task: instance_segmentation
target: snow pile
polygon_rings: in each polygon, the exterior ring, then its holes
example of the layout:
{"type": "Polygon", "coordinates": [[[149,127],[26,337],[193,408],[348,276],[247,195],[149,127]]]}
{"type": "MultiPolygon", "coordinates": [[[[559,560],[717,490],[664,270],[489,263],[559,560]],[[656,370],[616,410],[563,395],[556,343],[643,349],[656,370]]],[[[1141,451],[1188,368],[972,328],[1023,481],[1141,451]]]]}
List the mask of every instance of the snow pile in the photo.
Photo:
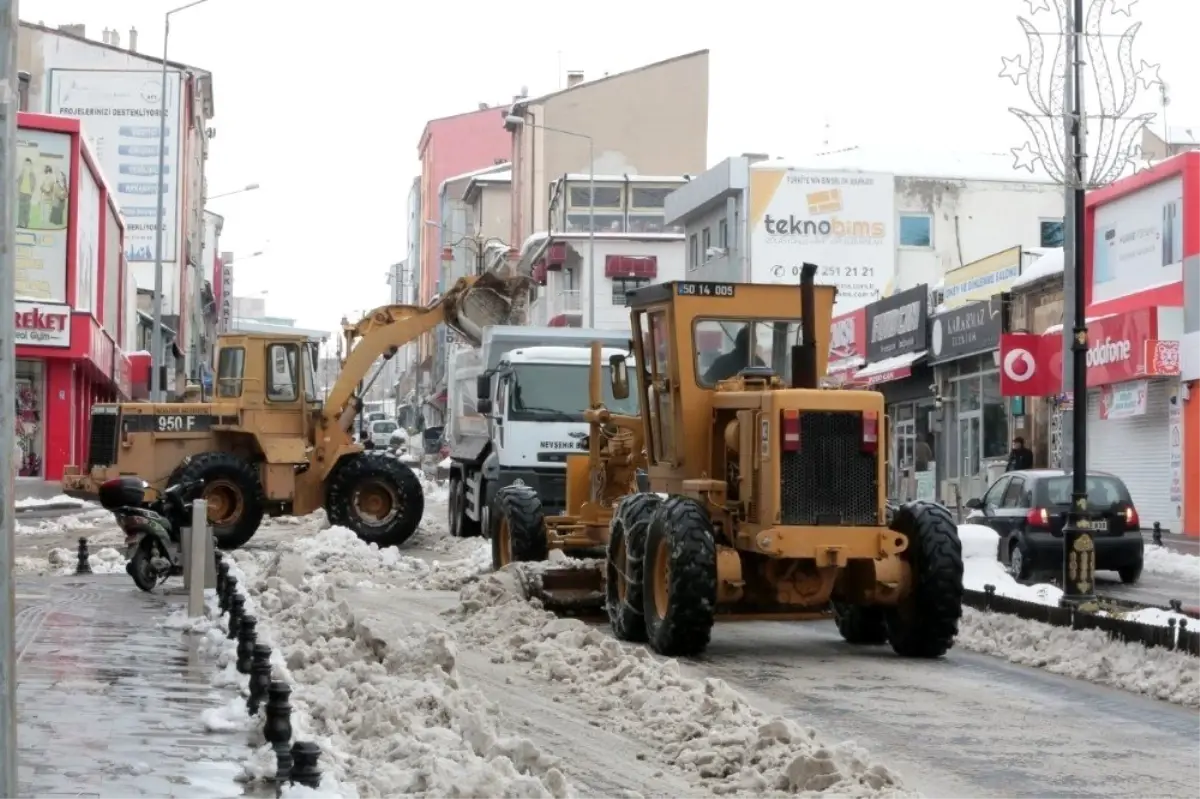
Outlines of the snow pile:
{"type": "Polygon", "coordinates": [[[116,530],[117,526],[111,513],[103,509],[95,509],[67,514],[53,518],[32,520],[28,523],[17,523],[16,528],[17,535],[56,534],[68,534],[76,532],[92,532],[102,527],[116,530]]]}
{"type": "Polygon", "coordinates": [[[495,661],[527,663],[529,673],[541,677],[572,697],[572,702],[589,708],[606,725],[659,750],[665,761],[696,777],[704,788],[718,794],[822,792],[841,797],[906,796],[897,774],[874,762],[854,743],[831,745],[820,740],[816,732],[783,718],[771,718],[755,709],[722,680],[686,678],[675,660],[660,660],[644,648],[625,645],[578,620],[559,618],[526,599],[517,574],[509,567],[463,588],[460,607],[447,612],[462,643],[486,648],[495,661]]]}
{"type": "Polygon", "coordinates": [[[14,503],[14,507],[18,510],[25,510],[36,509],[54,505],[68,505],[78,507],[95,507],[95,503],[86,503],[83,501],[64,494],[60,494],[49,498],[27,498],[18,500],[14,503]]]}
{"type": "MultiPolygon", "coordinates": [[[[264,564],[251,553],[237,553],[236,560],[248,573],[262,633],[280,643],[281,662],[275,662],[276,677],[291,683],[295,739],[303,739],[311,728],[324,753],[323,766],[334,780],[350,779],[369,795],[568,797],[570,790],[556,759],[526,739],[501,733],[496,709],[480,692],[461,686],[455,668],[455,641],[445,633],[413,624],[399,642],[384,643],[364,629],[345,602],[337,601],[333,587],[375,577],[374,570],[393,571],[400,560],[370,547],[344,559],[326,550],[348,546],[344,530],[334,527],[309,540],[287,542],[264,564]],[[299,556],[311,560],[297,576],[288,561],[299,556]],[[365,561],[370,554],[377,557],[375,568],[365,561]],[[346,572],[356,566],[366,571],[346,572]]],[[[274,767],[269,750],[261,750],[249,773],[268,776],[274,767]]]]}
{"type": "MultiPolygon", "coordinates": [[[[75,575],[78,562],[78,556],[75,550],[59,547],[51,550],[45,558],[21,556],[14,559],[14,571],[19,574],[43,576],[49,575],[60,576],[75,575]]],[[[106,574],[121,573],[125,572],[126,558],[120,551],[110,547],[105,547],[89,555],[88,561],[93,574],[106,574]]]]}
{"type": "Polygon", "coordinates": [[[1165,546],[1148,545],[1144,552],[1144,573],[1200,582],[1200,557],[1184,553],[1176,552],[1165,546]]]}

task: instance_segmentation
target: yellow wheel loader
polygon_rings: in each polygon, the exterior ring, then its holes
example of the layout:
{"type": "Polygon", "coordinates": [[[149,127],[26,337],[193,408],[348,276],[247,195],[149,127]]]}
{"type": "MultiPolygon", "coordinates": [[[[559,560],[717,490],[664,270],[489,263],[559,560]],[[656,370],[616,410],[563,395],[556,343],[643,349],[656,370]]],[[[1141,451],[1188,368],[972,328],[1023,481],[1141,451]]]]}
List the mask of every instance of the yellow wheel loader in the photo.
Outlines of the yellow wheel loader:
{"type": "MultiPolygon", "coordinates": [[[[592,571],[592,580],[604,583],[605,602],[614,633],[623,640],[646,641],[661,655],[695,655],[707,648],[715,621],[750,619],[802,620],[832,618],[848,643],[866,645],[889,643],[900,656],[940,657],[953,645],[962,611],[963,563],[956,525],[944,506],[921,502],[893,505],[886,498],[886,417],[883,397],[879,392],[819,388],[828,353],[816,330],[829,330],[836,289],[812,284],[817,267],[805,264],[800,286],[683,282],[654,285],[629,293],[636,381],[626,379],[616,362],[609,369],[614,395],[636,382],[643,440],[648,479],[607,482],[612,470],[602,468],[591,477],[606,484],[603,496],[592,486],[582,459],[568,468],[568,492],[602,499],[602,508],[575,538],[607,545],[604,568],[592,571]],[[606,514],[610,520],[607,531],[598,530],[606,514]]],[[[558,582],[574,586],[582,576],[548,565],[540,571],[544,601],[555,608],[558,582]]],[[[493,529],[511,539],[533,542],[537,536],[518,526],[519,514],[498,508],[505,521],[493,521],[493,529]]],[[[547,519],[547,542],[556,541],[555,523],[547,519]]]]}
{"type": "Polygon", "coordinates": [[[87,467],[68,466],[62,482],[65,494],[93,500],[102,482],[123,475],[139,475],[159,491],[181,481],[203,480],[209,518],[220,548],[235,549],[245,544],[256,532],[264,515],[304,515],[325,507],[330,523],[351,528],[362,540],[384,546],[402,545],[416,530],[424,510],[424,496],[419,479],[411,468],[386,451],[368,450],[354,440],[352,430],[363,403],[357,392],[379,357],[390,358],[402,346],[443,323],[478,346],[485,326],[510,322],[528,290],[529,278],[488,275],[464,278],[429,307],[398,305],[380,307],[342,330],[346,356],[335,384],[324,399],[318,394],[315,347],[303,336],[232,333],[219,337],[213,399],[209,402],[100,404],[93,407],[87,467]]]}

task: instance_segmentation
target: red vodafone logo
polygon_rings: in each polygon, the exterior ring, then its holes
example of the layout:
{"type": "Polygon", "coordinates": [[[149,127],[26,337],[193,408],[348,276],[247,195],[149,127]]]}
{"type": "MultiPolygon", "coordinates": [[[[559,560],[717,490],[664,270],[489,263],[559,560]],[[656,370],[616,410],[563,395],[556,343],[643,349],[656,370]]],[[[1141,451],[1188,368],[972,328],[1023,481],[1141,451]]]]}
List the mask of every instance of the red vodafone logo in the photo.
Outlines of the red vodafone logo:
{"type": "Polygon", "coordinates": [[[1003,359],[1003,367],[1005,375],[1008,379],[1023,384],[1033,378],[1037,370],[1036,362],[1032,354],[1026,349],[1018,347],[1007,352],[1003,359]]]}

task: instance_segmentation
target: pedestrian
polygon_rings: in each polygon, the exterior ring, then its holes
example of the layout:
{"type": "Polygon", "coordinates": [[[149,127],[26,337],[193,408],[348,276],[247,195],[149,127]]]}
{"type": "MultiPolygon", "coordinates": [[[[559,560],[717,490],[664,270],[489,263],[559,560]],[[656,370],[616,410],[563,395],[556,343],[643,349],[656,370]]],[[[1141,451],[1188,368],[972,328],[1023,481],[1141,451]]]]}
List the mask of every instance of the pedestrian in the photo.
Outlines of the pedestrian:
{"type": "Polygon", "coordinates": [[[1033,454],[1031,450],[1026,447],[1024,439],[1020,436],[1015,436],[1012,441],[1012,447],[1006,465],[1006,472],[1016,471],[1030,469],[1033,467],[1033,454]]]}

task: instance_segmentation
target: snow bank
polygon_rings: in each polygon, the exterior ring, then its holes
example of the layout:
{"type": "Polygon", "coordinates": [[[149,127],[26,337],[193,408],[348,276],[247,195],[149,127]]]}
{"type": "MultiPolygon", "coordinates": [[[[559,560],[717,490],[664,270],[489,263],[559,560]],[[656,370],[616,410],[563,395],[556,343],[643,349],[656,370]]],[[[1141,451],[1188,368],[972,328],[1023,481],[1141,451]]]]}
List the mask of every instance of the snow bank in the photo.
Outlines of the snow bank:
{"type": "MultiPolygon", "coordinates": [[[[49,575],[62,576],[75,575],[78,562],[78,556],[75,550],[59,547],[51,550],[45,558],[26,556],[20,556],[14,559],[14,571],[19,574],[43,576],[49,575]]],[[[89,554],[88,561],[93,573],[98,574],[124,573],[125,569],[126,559],[122,553],[112,547],[106,547],[89,554]]]]}
{"type": "MultiPolygon", "coordinates": [[[[85,507],[85,502],[61,493],[50,498],[27,498],[18,500],[14,503],[14,507],[19,510],[33,509],[53,505],[71,505],[81,507],[85,507]]],[[[87,503],[86,504],[91,505],[94,503],[87,503]]]]}
{"type": "Polygon", "coordinates": [[[821,792],[844,797],[904,796],[897,774],[871,761],[865,752],[852,743],[832,745],[820,740],[816,731],[784,718],[771,718],[755,709],[723,681],[682,677],[678,661],[658,659],[643,647],[625,645],[578,620],[559,618],[525,599],[517,572],[507,568],[463,588],[452,626],[462,643],[488,649],[494,660],[526,662],[529,674],[540,676],[612,727],[659,750],[664,760],[696,777],[704,788],[718,794],[756,795],[774,791],[821,792]]]}
{"type": "Polygon", "coordinates": [[[1200,582],[1200,557],[1174,551],[1164,546],[1147,545],[1144,554],[1144,574],[1152,574],[1193,581],[1200,582]]]}

